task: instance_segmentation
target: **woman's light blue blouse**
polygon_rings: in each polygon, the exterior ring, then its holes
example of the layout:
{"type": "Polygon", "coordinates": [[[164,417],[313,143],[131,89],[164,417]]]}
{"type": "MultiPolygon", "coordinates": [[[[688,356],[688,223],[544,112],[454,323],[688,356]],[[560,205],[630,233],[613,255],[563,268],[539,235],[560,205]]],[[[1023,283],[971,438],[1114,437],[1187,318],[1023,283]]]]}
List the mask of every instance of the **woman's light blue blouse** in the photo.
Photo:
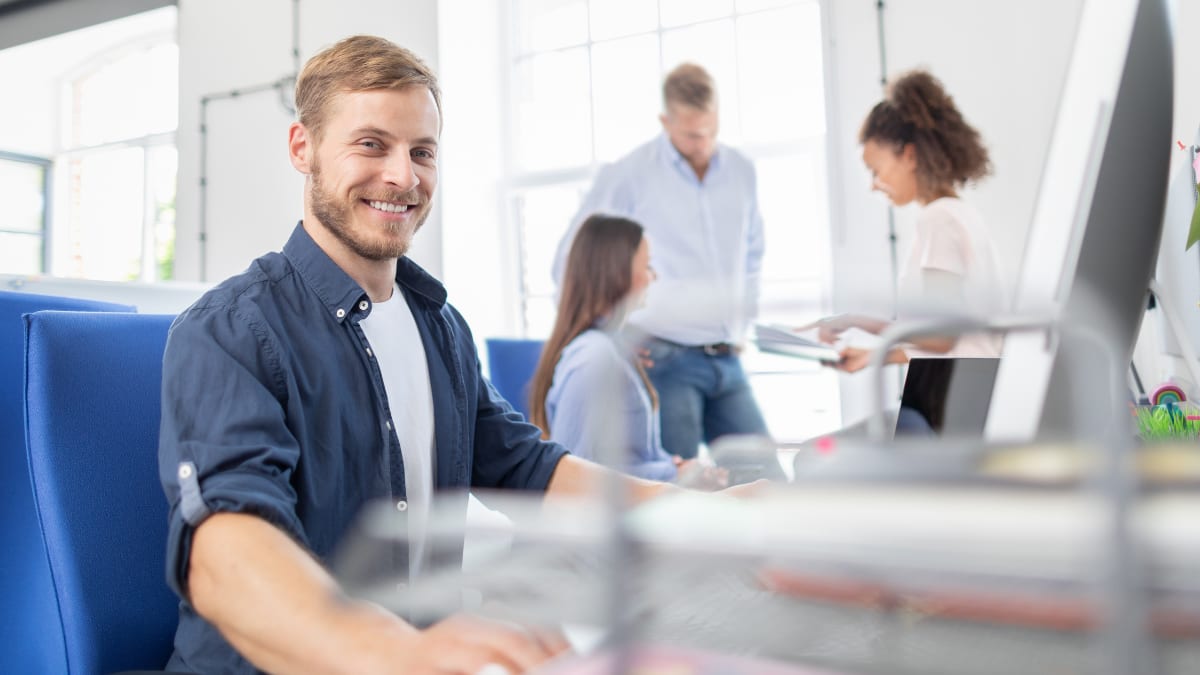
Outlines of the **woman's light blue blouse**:
{"type": "Polygon", "coordinates": [[[611,420],[623,420],[627,449],[622,452],[627,462],[618,468],[633,475],[654,480],[671,481],[677,476],[673,458],[662,448],[658,413],[653,407],[646,387],[636,369],[622,352],[622,347],[607,333],[598,329],[591,329],[579,335],[566,346],[557,364],[545,404],[551,439],[562,444],[577,456],[611,465],[612,450],[598,446],[612,431],[602,428],[611,420]],[[605,412],[603,405],[611,405],[615,408],[605,412]]]}

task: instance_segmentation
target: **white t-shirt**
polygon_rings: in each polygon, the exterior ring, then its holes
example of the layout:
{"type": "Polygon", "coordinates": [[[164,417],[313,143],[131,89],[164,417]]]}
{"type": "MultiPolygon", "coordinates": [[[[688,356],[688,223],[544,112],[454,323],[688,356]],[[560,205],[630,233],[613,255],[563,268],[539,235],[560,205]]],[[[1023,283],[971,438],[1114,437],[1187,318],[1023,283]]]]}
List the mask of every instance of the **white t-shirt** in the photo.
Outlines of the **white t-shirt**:
{"type": "Polygon", "coordinates": [[[391,415],[391,424],[398,437],[402,454],[406,487],[406,514],[410,539],[410,571],[415,575],[424,564],[426,532],[432,506],[435,449],[433,401],[426,354],[414,318],[398,284],[389,300],[375,303],[368,317],[359,323],[367,338],[380,369],[391,415]]]}
{"type": "MultiPolygon", "coordinates": [[[[980,215],[973,207],[957,197],[944,197],[933,201],[923,207],[916,221],[914,243],[899,277],[900,318],[930,314],[932,298],[923,286],[923,272],[931,270],[957,275],[962,281],[963,311],[972,316],[984,318],[993,317],[1008,310],[1006,292],[993,244],[980,215]]],[[[999,356],[1002,343],[1002,336],[979,333],[962,335],[947,354],[928,353],[918,349],[906,348],[911,356],[999,356]]]]}

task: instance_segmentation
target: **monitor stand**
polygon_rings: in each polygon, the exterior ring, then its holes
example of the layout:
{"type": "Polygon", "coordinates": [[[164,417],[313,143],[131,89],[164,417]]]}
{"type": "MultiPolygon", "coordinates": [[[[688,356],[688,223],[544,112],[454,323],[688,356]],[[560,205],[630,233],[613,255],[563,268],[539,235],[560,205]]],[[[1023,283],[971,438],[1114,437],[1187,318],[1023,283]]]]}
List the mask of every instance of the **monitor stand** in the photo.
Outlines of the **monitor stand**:
{"type": "Polygon", "coordinates": [[[1179,317],[1175,312],[1176,305],[1173,304],[1173,299],[1162,285],[1155,278],[1151,278],[1148,291],[1158,300],[1157,306],[1162,310],[1168,327],[1179,346],[1189,376],[1194,386],[1200,387],[1200,362],[1179,317]]]}

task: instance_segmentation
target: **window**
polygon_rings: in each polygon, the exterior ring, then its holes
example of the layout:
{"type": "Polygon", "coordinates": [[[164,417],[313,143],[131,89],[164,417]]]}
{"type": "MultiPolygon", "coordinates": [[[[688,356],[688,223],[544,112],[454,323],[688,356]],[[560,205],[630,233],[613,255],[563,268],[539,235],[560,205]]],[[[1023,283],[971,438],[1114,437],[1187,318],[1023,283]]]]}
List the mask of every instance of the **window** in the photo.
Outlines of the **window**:
{"type": "Polygon", "coordinates": [[[657,134],[661,81],[666,72],[682,61],[699,62],[715,76],[720,94],[721,140],[746,152],[756,163],[768,243],[764,272],[764,299],[769,319],[794,320],[819,314],[824,303],[828,273],[827,189],[825,184],[824,91],[820,7],[816,0],[661,0],[657,3],[640,0],[516,0],[514,54],[511,76],[513,141],[508,190],[522,256],[521,293],[526,332],[545,335],[553,316],[553,286],[548,278],[555,246],[600,164],[613,161],[657,134]]]}
{"type": "Polygon", "coordinates": [[[57,157],[65,183],[62,219],[56,219],[56,241],[67,245],[54,247],[53,268],[57,275],[95,279],[155,281],[172,278],[175,184],[177,161],[174,134],[177,117],[177,47],[165,36],[111,55],[110,60],[73,78],[66,86],[63,148],[57,157]]]}
{"type": "MultiPolygon", "coordinates": [[[[685,60],[701,64],[712,74],[718,85],[722,142],[744,151],[756,164],[767,245],[763,274],[761,320],[800,323],[820,316],[827,307],[830,252],[826,176],[824,62],[820,1],[814,0],[513,0],[510,80],[511,147],[505,192],[520,256],[520,310],[526,335],[545,336],[553,323],[555,290],[550,274],[555,249],[599,167],[622,156],[660,132],[661,82],[667,72],[685,60]]],[[[746,359],[774,434],[782,438],[806,437],[839,424],[835,375],[802,361],[750,353],[746,359]],[[806,381],[800,386],[827,404],[810,406],[811,415],[800,414],[783,393],[796,386],[798,372],[806,381]]]]}
{"type": "Polygon", "coordinates": [[[0,270],[18,274],[40,274],[44,272],[45,250],[46,245],[45,238],[50,161],[46,159],[9,153],[0,152],[0,186],[4,187],[6,205],[0,221],[0,270]]]}
{"type": "Polygon", "coordinates": [[[17,195],[18,207],[0,225],[0,273],[35,274],[117,281],[155,281],[173,278],[176,162],[175,136],[178,113],[178,51],[175,42],[176,8],[168,7],[93,26],[0,52],[0,76],[23,104],[0,110],[0,193],[17,195]]]}

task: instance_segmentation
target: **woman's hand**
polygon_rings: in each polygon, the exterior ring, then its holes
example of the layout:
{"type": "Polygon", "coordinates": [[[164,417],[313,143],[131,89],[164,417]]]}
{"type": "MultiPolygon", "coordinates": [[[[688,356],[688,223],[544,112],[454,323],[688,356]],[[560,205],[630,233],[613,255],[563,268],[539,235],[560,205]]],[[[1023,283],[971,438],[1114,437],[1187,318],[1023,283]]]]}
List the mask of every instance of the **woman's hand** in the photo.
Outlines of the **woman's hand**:
{"type": "MultiPolygon", "coordinates": [[[[874,350],[852,347],[848,347],[840,351],[841,360],[830,366],[839,370],[850,373],[857,372],[865,368],[870,364],[874,350]]],[[[884,364],[898,364],[907,363],[909,359],[906,353],[902,349],[893,348],[888,354],[884,364]]]]}
{"type": "Polygon", "coordinates": [[[729,482],[727,469],[715,466],[708,462],[698,459],[684,460],[677,455],[673,456],[677,469],[678,476],[677,481],[680,485],[693,489],[707,491],[719,490],[727,487],[729,482]]]}

